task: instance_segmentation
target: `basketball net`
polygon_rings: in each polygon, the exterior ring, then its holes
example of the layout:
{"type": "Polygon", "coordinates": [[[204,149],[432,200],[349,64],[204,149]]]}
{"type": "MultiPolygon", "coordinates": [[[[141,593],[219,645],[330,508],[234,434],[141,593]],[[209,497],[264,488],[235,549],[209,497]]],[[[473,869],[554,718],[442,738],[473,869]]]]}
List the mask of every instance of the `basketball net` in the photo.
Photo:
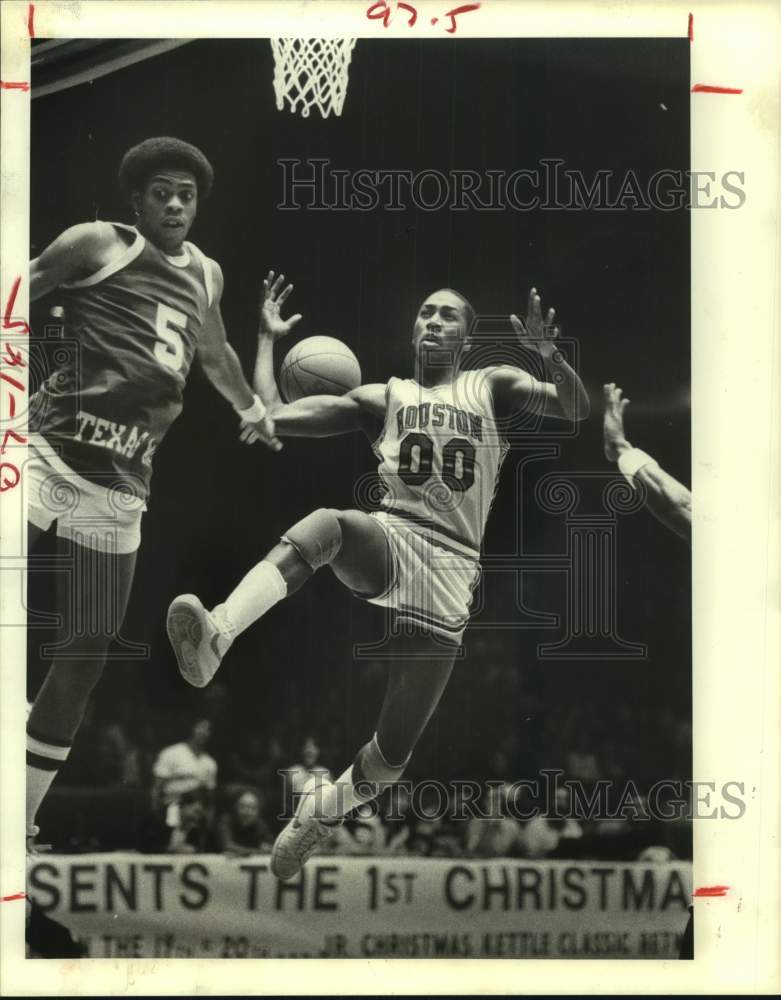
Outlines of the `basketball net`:
{"type": "Polygon", "coordinates": [[[299,109],[302,117],[309,117],[311,107],[316,105],[325,119],[332,111],[337,116],[341,115],[347,90],[349,67],[352,51],[356,42],[355,38],[334,37],[330,38],[271,38],[271,44],[275,61],[274,82],[277,109],[282,111],[286,100],[292,113],[299,109]]]}

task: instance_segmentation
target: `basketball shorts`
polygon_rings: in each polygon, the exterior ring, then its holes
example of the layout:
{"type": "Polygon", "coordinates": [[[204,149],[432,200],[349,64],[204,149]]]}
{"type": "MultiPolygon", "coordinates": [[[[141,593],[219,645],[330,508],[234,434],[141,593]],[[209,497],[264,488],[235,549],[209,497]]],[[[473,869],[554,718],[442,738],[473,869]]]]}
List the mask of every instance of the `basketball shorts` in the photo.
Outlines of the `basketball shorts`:
{"type": "Polygon", "coordinates": [[[33,525],[46,532],[56,520],[57,535],[91,549],[116,554],[130,554],[138,549],[141,537],[141,520],[147,504],[128,490],[114,485],[104,486],[87,480],[69,468],[40,435],[33,435],[30,442],[22,481],[26,487],[27,518],[33,525]]]}
{"type": "Polygon", "coordinates": [[[419,526],[411,527],[409,521],[383,511],[371,513],[384,529],[391,553],[390,584],[384,593],[366,600],[370,603],[394,610],[396,622],[429,632],[446,642],[459,646],[468,622],[474,590],[480,578],[480,563],[451,548],[438,532],[419,526]]]}

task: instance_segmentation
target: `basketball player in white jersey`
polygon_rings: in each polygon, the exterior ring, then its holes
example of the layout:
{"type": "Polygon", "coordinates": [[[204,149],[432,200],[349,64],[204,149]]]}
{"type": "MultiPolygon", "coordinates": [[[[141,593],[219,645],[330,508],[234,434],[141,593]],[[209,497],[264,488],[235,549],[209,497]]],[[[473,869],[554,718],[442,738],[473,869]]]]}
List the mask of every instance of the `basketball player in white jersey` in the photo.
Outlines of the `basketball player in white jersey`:
{"type": "Polygon", "coordinates": [[[387,492],[377,513],[318,509],[290,528],[225,601],[209,613],[193,594],[176,598],[169,609],[168,630],[183,676],[194,686],[207,685],[234,639],[281,599],[293,593],[325,564],[351,592],[372,603],[393,609],[399,629],[390,638],[393,648],[386,693],[374,734],[336,784],[312,780],[304,787],[295,816],[278,837],[272,853],[272,870],[278,878],[292,878],[346,813],[375,797],[381,787],[398,780],[448,681],[469,615],[472,593],[479,576],[479,554],[484,528],[507,447],[500,424],[527,407],[573,421],[586,417],[589,400],[577,374],[564,360],[551,336],[554,311],[550,309],[544,324],[539,295],[531,289],[526,322],[510,317],[518,334],[536,345],[551,380],[540,383],[522,369],[506,366],[459,372],[475,313],[465,297],[451,289],[441,289],[425,298],[413,327],[414,378],[361,386],[343,396],[312,396],[284,405],[273,375],[273,340],[288,330],[278,311],[291,289],[271,273],[266,282],[254,386],[273,418],[278,435],[324,437],[362,429],[371,442],[387,492]]]}

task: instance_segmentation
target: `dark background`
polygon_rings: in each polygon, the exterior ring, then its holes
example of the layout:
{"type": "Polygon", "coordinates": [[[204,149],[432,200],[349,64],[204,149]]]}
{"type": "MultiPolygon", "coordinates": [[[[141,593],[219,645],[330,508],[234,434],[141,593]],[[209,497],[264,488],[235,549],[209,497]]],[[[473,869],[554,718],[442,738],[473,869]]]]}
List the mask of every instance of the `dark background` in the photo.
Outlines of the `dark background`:
{"type": "MultiPolygon", "coordinates": [[[[530,481],[551,470],[611,470],[601,451],[601,384],[616,380],[631,398],[627,434],[688,486],[690,482],[690,256],[688,211],[386,212],[281,212],[281,157],[327,157],[335,169],[533,170],[542,157],[561,157],[567,169],[635,171],[642,182],[657,170],[689,167],[689,48],[687,40],[504,40],[360,41],[354,51],[344,115],[323,121],[316,110],[307,121],[274,107],[271,48],[265,40],[199,41],[81,86],[32,102],[31,255],[36,256],[64,227],[94,218],[132,221],[114,183],[119,160],[128,147],[151,135],[176,135],[201,147],[216,168],[212,198],[202,204],[190,238],[223,266],[225,326],[249,376],[254,358],[256,306],[261,278],[270,267],[284,271],[297,285],[288,307],[305,315],[292,340],[323,332],[347,341],[361,361],[365,382],[411,373],[410,337],[415,310],[428,291],[446,284],[464,292],[481,314],[521,312],[533,283],[579,348],[579,371],[592,398],[593,412],[575,439],[562,437],[560,459],[538,463],[530,481]]],[[[152,649],[148,660],[110,662],[61,783],[88,781],[91,740],[106,722],[119,721],[140,746],[180,740],[193,712],[215,720],[214,752],[221,764],[250,735],[280,740],[289,763],[307,732],[319,736],[325,762],[338,773],[371,734],[384,683],[383,662],[353,662],[353,642],[377,638],[384,615],[347,595],[326,571],[239,640],[211,688],[196,693],[180,680],[164,631],[165,610],[176,593],[196,591],[209,606],[222,598],[290,523],[317,506],[351,507],[354,482],[377,465],[361,437],[288,442],[281,456],[239,445],[235,415],[197,370],[192,372],[182,415],[158,450],[135,585],[123,635],[152,649]]],[[[647,660],[540,661],[536,645],[561,637],[556,631],[492,630],[485,624],[517,617],[514,576],[488,574],[482,611],[466,635],[465,655],[414,760],[411,777],[516,777],[563,765],[575,745],[596,754],[602,773],[643,782],[690,773],[690,551],[643,510],[621,519],[618,541],[618,627],[623,639],[649,644],[647,660]]],[[[486,552],[507,552],[521,515],[534,552],[563,552],[564,518],[538,512],[530,490],[517,496],[514,470],[524,451],[510,452],[486,538],[486,552]]],[[[558,574],[528,575],[523,600],[534,610],[562,613],[565,592],[558,574]]],[[[50,636],[31,632],[31,697],[42,675],[37,644],[50,636]]],[[[42,576],[32,574],[31,602],[45,607],[50,596],[42,576]]],[[[49,301],[32,312],[35,331],[44,324],[49,301]]]]}

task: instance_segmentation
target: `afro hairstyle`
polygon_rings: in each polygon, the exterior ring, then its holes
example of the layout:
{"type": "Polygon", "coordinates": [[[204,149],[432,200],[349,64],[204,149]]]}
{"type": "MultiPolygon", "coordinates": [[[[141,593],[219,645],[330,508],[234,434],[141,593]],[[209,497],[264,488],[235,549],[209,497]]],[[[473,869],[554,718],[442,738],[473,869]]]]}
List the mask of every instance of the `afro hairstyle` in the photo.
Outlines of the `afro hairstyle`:
{"type": "Polygon", "coordinates": [[[128,197],[132,192],[142,190],[149,176],[156,170],[164,167],[187,170],[195,175],[199,197],[207,197],[211,191],[214,175],[212,166],[203,153],[196,147],[182,140],[171,137],[153,137],[145,140],[128,150],[123,157],[119,169],[118,178],[121,189],[128,197]]]}

